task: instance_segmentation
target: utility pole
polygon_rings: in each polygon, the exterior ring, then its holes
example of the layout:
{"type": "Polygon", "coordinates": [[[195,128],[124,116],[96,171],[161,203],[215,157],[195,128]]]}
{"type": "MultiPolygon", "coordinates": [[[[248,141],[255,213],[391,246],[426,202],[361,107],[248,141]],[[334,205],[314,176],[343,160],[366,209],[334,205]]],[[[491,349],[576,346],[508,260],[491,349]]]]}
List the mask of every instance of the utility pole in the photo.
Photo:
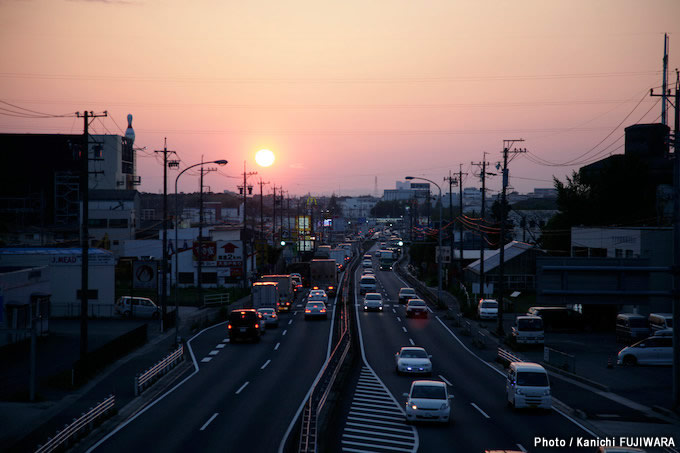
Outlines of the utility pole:
{"type": "MultiPolygon", "coordinates": [[[[161,324],[161,332],[164,332],[164,325],[167,314],[167,298],[168,254],[167,225],[168,217],[167,194],[167,169],[169,165],[168,158],[168,154],[175,154],[175,152],[167,149],[167,137],[164,140],[164,149],[154,151],[157,153],[163,153],[163,218],[162,231],[163,229],[162,253],[161,304],[162,309],[161,324]]],[[[172,161],[177,164],[177,161],[172,161]]]]}
{"type": "Polygon", "coordinates": [[[276,229],[276,187],[274,184],[273,189],[273,199],[272,204],[273,208],[272,223],[272,247],[276,247],[276,233],[275,235],[276,229]]]}
{"type": "Polygon", "coordinates": [[[249,186],[247,184],[247,177],[250,176],[257,175],[257,172],[246,172],[246,161],[244,161],[243,186],[239,188],[243,195],[243,217],[242,240],[242,265],[243,269],[242,280],[244,289],[248,287],[247,282],[247,251],[246,244],[247,226],[246,217],[247,209],[246,211],[247,194],[252,194],[253,185],[249,186]]]}
{"type": "Polygon", "coordinates": [[[462,164],[459,164],[459,174],[458,178],[459,184],[459,214],[460,218],[458,223],[460,236],[459,241],[459,266],[461,278],[463,273],[463,228],[463,224],[462,220],[463,214],[463,179],[462,164]]]}
{"type": "MultiPolygon", "coordinates": [[[[673,277],[672,313],[674,326],[680,325],[680,74],[676,68],[675,99],[674,137],[673,144],[674,151],[673,158],[673,190],[674,194],[673,215],[673,248],[674,252],[673,277]]],[[[680,330],[676,327],[673,331],[673,376],[672,407],[676,412],[680,412],[680,330]]],[[[663,96],[664,105],[667,96],[671,92],[665,92],[659,95],[655,94],[651,89],[650,96],[663,96]]],[[[668,58],[665,53],[664,59],[668,58]]]]}
{"type": "Polygon", "coordinates": [[[504,335],[503,319],[504,307],[503,299],[505,287],[504,276],[504,253],[505,245],[504,241],[506,214],[505,210],[506,200],[506,191],[508,184],[508,154],[511,153],[515,154],[526,153],[526,149],[509,149],[517,142],[523,142],[523,139],[505,139],[503,142],[503,159],[502,182],[501,207],[501,214],[500,237],[499,241],[500,255],[498,289],[499,297],[497,323],[497,332],[501,339],[504,335]]]}
{"type": "Polygon", "coordinates": [[[481,196],[481,208],[480,219],[481,217],[479,232],[481,240],[480,241],[480,294],[482,299],[484,296],[484,285],[485,281],[484,260],[485,241],[486,239],[485,232],[482,224],[485,220],[485,203],[486,198],[485,193],[486,193],[485,182],[487,174],[491,174],[486,171],[486,167],[488,163],[485,159],[488,152],[483,152],[483,161],[480,163],[476,163],[472,162],[471,164],[482,168],[481,169],[480,178],[482,183],[481,196]]]}
{"type": "Polygon", "coordinates": [[[203,155],[201,159],[200,176],[199,205],[199,223],[198,246],[198,252],[197,275],[198,279],[197,283],[198,295],[198,300],[199,306],[202,306],[202,260],[203,250],[202,246],[203,218],[203,184],[205,171],[203,167],[203,155]]]}
{"type": "Polygon", "coordinates": [[[260,227],[261,239],[264,239],[264,234],[263,213],[263,186],[271,183],[269,182],[263,182],[262,178],[261,177],[258,183],[260,187],[260,227]]]}
{"type": "MultiPolygon", "coordinates": [[[[106,110],[101,114],[96,114],[91,111],[83,111],[82,116],[84,120],[84,130],[80,153],[80,189],[82,206],[81,225],[81,291],[80,295],[81,301],[80,326],[80,359],[83,364],[85,363],[88,346],[88,328],[87,319],[88,315],[89,271],[89,230],[88,226],[89,220],[89,127],[90,119],[107,116],[106,110]]],[[[75,116],[81,117],[80,111],[75,116]]]]}

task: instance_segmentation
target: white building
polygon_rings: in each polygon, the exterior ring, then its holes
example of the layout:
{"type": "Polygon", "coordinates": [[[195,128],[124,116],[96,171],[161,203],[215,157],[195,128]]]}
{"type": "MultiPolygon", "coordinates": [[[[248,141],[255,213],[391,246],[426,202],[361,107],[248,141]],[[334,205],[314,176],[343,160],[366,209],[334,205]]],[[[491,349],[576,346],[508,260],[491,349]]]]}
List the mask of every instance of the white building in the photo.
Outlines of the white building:
{"type": "Polygon", "coordinates": [[[31,337],[30,329],[35,328],[36,334],[40,336],[48,333],[49,309],[49,302],[51,294],[51,283],[49,269],[45,266],[39,267],[0,267],[0,330],[9,329],[13,331],[0,336],[0,345],[21,341],[31,337]]]}
{"type": "Polygon", "coordinates": [[[91,238],[90,243],[91,247],[100,247],[112,251],[116,257],[122,256],[122,241],[135,239],[140,212],[140,196],[136,190],[91,190],[89,197],[89,234],[91,238]]]}
{"type": "Polygon", "coordinates": [[[378,201],[378,199],[371,197],[355,197],[353,198],[348,198],[339,200],[339,204],[342,208],[343,215],[350,219],[354,219],[371,217],[370,211],[378,201]]]}
{"type": "MultiPolygon", "coordinates": [[[[81,266],[82,249],[78,248],[5,248],[0,250],[0,267],[16,266],[21,267],[44,267],[48,268],[51,285],[51,291],[50,312],[51,316],[79,316],[80,312],[81,266]]],[[[115,263],[113,253],[100,249],[89,249],[89,277],[88,282],[89,296],[89,315],[95,317],[109,317],[114,315],[113,309],[115,294],[115,263]]]]}

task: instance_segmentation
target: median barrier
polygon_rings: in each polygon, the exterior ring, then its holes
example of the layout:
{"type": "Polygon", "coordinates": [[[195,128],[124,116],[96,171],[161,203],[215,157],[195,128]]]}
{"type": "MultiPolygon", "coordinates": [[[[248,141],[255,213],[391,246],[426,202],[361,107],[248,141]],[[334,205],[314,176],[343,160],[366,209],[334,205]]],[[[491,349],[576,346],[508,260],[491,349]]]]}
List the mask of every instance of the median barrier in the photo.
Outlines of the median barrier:
{"type": "Polygon", "coordinates": [[[179,348],[174,351],[154,365],[142,373],[136,375],[134,379],[134,393],[136,397],[140,394],[177,365],[184,357],[184,349],[183,344],[180,344],[179,348]]]}

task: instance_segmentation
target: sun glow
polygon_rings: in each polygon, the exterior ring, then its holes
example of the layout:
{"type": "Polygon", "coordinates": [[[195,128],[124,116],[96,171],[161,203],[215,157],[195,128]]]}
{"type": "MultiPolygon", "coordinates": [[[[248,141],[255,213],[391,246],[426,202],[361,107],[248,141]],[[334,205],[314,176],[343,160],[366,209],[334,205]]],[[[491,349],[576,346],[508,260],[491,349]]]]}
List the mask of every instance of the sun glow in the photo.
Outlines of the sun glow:
{"type": "Polygon", "coordinates": [[[261,149],[256,153],[255,158],[257,164],[263,167],[268,167],[273,164],[275,160],[275,156],[273,152],[267,149],[261,149]]]}

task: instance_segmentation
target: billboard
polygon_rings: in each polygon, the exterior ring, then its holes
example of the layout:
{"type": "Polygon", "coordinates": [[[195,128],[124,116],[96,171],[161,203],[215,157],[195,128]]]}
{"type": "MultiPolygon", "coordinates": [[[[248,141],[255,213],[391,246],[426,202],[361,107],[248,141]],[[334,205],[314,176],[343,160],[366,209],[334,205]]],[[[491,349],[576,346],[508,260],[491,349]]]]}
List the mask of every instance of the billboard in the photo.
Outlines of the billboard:
{"type": "Polygon", "coordinates": [[[133,288],[153,289],[157,289],[157,278],[158,270],[157,272],[158,263],[157,261],[135,260],[133,262],[133,288]]]}

